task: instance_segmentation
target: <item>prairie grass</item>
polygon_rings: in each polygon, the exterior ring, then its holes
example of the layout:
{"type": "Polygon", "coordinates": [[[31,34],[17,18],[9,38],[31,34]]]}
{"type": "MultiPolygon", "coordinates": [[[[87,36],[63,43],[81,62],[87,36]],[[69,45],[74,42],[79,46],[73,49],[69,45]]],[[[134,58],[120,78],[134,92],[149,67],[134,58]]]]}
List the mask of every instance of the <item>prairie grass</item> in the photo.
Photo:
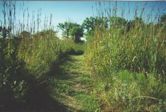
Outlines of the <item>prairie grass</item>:
{"type": "MultiPolygon", "coordinates": [[[[62,93],[68,95],[70,95],[81,103],[84,110],[89,112],[96,111],[117,112],[150,111],[166,111],[166,60],[166,23],[159,21],[153,21],[149,15],[148,16],[146,22],[143,15],[144,9],[141,10],[139,15],[137,8],[135,11],[135,16],[133,20],[126,20],[123,17],[117,16],[117,4],[111,9],[100,10],[99,14],[97,18],[102,19],[88,35],[87,43],[75,43],[71,38],[59,39],[57,36],[53,28],[52,21],[53,15],[44,18],[44,29],[41,29],[42,16],[40,10],[35,14],[30,15],[27,9],[23,9],[22,18],[17,27],[14,22],[16,21],[15,12],[16,9],[15,2],[3,0],[3,16],[4,20],[0,29],[2,33],[0,39],[0,110],[16,109],[31,109],[35,111],[40,111],[43,109],[47,111],[51,109],[55,110],[57,105],[51,97],[50,99],[50,91],[48,85],[54,86],[54,90],[55,97],[59,97],[57,93],[62,93]],[[81,84],[87,86],[85,92],[75,91],[71,89],[72,87],[79,86],[75,89],[80,90],[81,84]],[[75,56],[75,61],[67,62],[66,54],[75,56]],[[49,75],[58,75],[63,79],[58,81],[58,77],[52,77],[49,75]],[[105,19],[108,19],[108,27],[105,27],[105,19]],[[85,64],[88,70],[82,71],[85,64]],[[75,74],[78,75],[76,79],[72,80],[75,74]],[[59,68],[60,64],[63,64],[64,68],[59,68]],[[85,52],[84,56],[77,57],[85,52]],[[83,59],[85,55],[84,65],[83,63],[83,59]],[[74,70],[76,73],[72,74],[74,70]],[[67,79],[69,77],[72,79],[67,79]]],[[[156,20],[160,20],[160,17],[156,16],[156,20]]],[[[102,2],[98,4],[101,6],[102,2]]]]}
{"type": "Polygon", "coordinates": [[[63,54],[70,51],[73,47],[74,50],[75,43],[71,40],[61,40],[57,37],[55,32],[51,29],[52,25],[52,15],[50,15],[50,21],[44,21],[45,29],[40,29],[41,25],[40,23],[41,19],[41,13],[36,14],[36,16],[32,15],[32,21],[29,14],[28,9],[23,9],[22,16],[23,20],[16,20],[19,21],[19,25],[15,23],[16,19],[16,1],[2,1],[3,5],[2,11],[3,13],[3,22],[1,23],[0,30],[1,34],[0,41],[0,100],[0,110],[2,111],[6,110],[7,111],[13,111],[17,110],[18,111],[24,109],[32,111],[33,110],[42,110],[46,109],[47,111],[53,107],[57,108],[58,104],[49,96],[49,89],[48,84],[50,83],[48,80],[48,74],[50,71],[51,67],[54,62],[59,61],[59,57],[63,54]],[[55,106],[50,106],[53,104],[55,106]],[[30,22],[31,21],[31,25],[30,22]]]}
{"type": "Polygon", "coordinates": [[[59,55],[61,50],[60,41],[56,36],[54,32],[52,30],[48,30],[48,31],[39,32],[36,34],[34,34],[32,38],[28,37],[29,38],[21,38],[21,41],[19,46],[18,55],[19,58],[25,61],[27,68],[33,72],[33,73],[37,73],[39,76],[43,74],[41,73],[44,72],[48,71],[50,65],[52,61],[56,60],[58,56],[59,55]]]}
{"type": "MultiPolygon", "coordinates": [[[[107,15],[109,20],[110,27],[107,28],[103,27],[96,26],[94,33],[90,38],[92,39],[87,43],[87,45],[85,52],[85,62],[87,67],[91,69],[91,76],[95,79],[94,85],[96,85],[94,88],[94,94],[100,98],[101,102],[101,110],[108,111],[116,112],[127,111],[165,111],[165,104],[166,100],[165,95],[166,88],[164,86],[166,85],[165,81],[166,69],[166,61],[165,30],[165,26],[158,23],[150,23],[144,22],[142,16],[136,15],[134,19],[130,21],[126,20],[122,17],[118,17],[116,14],[112,15],[110,13],[104,14],[106,12],[102,12],[101,16],[102,15],[107,15]]],[[[114,10],[116,13],[117,9],[114,10]]]]}

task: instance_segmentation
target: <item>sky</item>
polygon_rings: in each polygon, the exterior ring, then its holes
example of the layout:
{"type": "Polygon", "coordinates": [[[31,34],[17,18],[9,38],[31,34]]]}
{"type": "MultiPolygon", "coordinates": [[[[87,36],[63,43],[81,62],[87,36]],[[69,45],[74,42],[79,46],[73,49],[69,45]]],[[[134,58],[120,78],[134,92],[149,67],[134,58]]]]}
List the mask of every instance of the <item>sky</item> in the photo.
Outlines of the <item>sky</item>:
{"type": "MultiPolygon", "coordinates": [[[[34,22],[33,21],[37,20],[37,14],[40,14],[40,22],[39,26],[41,30],[42,29],[45,28],[44,24],[48,24],[45,26],[49,26],[49,22],[51,18],[51,23],[53,27],[57,30],[56,26],[60,23],[67,21],[75,22],[81,24],[86,17],[94,16],[98,16],[102,12],[108,11],[116,6],[117,6],[118,11],[117,12],[117,16],[121,16],[128,20],[134,19],[135,11],[136,9],[139,16],[142,10],[144,10],[144,11],[142,16],[145,21],[157,21],[157,19],[155,19],[155,16],[158,16],[163,14],[166,13],[166,2],[157,1],[149,2],[151,1],[145,2],[146,1],[140,2],[136,1],[124,2],[125,1],[117,2],[112,2],[108,1],[102,2],[99,6],[99,2],[87,0],[85,1],[16,1],[16,14],[15,25],[17,26],[22,23],[25,24],[29,23],[32,27],[34,23],[34,22]],[[146,20],[149,15],[150,20],[146,20]],[[48,19],[48,23],[44,22],[45,21],[47,21],[48,19]],[[52,13],[52,19],[50,16],[52,13]],[[28,17],[28,13],[29,15],[29,20],[28,17]]],[[[2,14],[3,6],[2,1],[0,1],[0,20],[3,24],[3,12],[2,14]]],[[[113,14],[109,12],[109,15],[113,14]]]]}

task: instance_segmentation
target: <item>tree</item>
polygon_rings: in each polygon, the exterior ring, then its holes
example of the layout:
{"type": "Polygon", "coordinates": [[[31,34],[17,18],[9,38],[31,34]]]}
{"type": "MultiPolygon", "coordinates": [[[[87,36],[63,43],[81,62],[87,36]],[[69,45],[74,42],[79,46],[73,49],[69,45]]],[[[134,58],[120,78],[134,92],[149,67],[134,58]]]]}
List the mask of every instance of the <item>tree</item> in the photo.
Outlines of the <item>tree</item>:
{"type": "Polygon", "coordinates": [[[108,26],[108,19],[105,17],[88,17],[90,18],[86,18],[83,22],[82,27],[86,30],[86,34],[90,34],[93,33],[96,27],[102,27],[107,28],[108,26]]]}
{"type": "Polygon", "coordinates": [[[63,36],[68,38],[69,36],[69,31],[71,27],[71,22],[63,22],[65,23],[60,23],[58,24],[58,28],[62,30],[62,32],[63,36]]]}
{"type": "Polygon", "coordinates": [[[86,18],[83,22],[82,26],[88,33],[94,30],[95,28],[95,26],[96,22],[95,24],[96,21],[94,17],[89,17],[91,18],[86,18]]]}
{"type": "Polygon", "coordinates": [[[159,20],[159,23],[162,24],[166,24],[166,14],[165,14],[161,16],[159,20]]]}
{"type": "Polygon", "coordinates": [[[58,27],[62,30],[62,32],[63,36],[68,38],[71,37],[75,42],[79,42],[81,37],[82,35],[83,37],[83,29],[79,24],[70,22],[65,22],[63,23],[59,23],[58,27]]]}
{"type": "Polygon", "coordinates": [[[80,37],[84,36],[83,35],[83,29],[80,25],[76,24],[73,24],[73,25],[70,31],[71,35],[73,38],[73,40],[77,43],[81,41],[80,37]]]}

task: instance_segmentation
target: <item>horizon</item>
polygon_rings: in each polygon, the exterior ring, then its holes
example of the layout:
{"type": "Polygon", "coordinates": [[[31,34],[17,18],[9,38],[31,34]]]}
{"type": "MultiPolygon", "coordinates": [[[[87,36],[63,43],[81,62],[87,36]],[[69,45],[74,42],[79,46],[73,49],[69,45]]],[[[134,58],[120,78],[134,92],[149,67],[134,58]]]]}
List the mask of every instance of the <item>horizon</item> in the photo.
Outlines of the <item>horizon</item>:
{"type": "MultiPolygon", "coordinates": [[[[25,25],[24,26],[24,30],[30,31],[30,27],[29,28],[25,28],[27,24],[37,24],[36,20],[38,19],[37,16],[40,18],[39,31],[43,29],[51,27],[52,28],[57,31],[58,31],[57,25],[66,21],[76,22],[74,23],[82,24],[83,20],[88,17],[95,16],[100,16],[100,13],[102,13],[106,10],[114,9],[116,5],[117,7],[117,16],[125,18],[126,20],[130,20],[134,19],[136,9],[139,16],[142,12],[144,10],[142,17],[145,22],[157,22],[159,16],[166,13],[166,2],[162,1],[110,1],[106,1],[102,2],[96,1],[91,1],[85,0],[87,1],[15,1],[16,5],[15,20],[15,26],[19,26],[21,24],[25,25]],[[51,20],[51,25],[50,23],[51,20]]],[[[3,12],[2,14],[3,6],[2,1],[0,1],[1,9],[0,7],[1,12],[0,15],[2,18],[0,18],[1,22],[1,25],[4,21],[3,22],[3,12]]],[[[60,32],[58,34],[60,37],[60,32]]],[[[107,16],[109,15],[104,15],[107,16]]]]}

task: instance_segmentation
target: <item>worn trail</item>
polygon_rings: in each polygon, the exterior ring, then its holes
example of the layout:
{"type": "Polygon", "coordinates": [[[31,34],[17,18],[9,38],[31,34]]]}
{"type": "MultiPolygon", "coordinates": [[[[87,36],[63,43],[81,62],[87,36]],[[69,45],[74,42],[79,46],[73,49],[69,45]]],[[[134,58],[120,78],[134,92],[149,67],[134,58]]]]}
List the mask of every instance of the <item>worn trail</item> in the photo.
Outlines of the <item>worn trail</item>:
{"type": "Polygon", "coordinates": [[[96,111],[98,108],[98,104],[96,98],[91,95],[92,89],[92,83],[93,81],[89,74],[90,74],[89,70],[84,66],[84,56],[82,55],[70,55],[66,58],[65,58],[59,67],[55,78],[52,78],[53,88],[51,94],[51,96],[61,103],[67,107],[67,111],[77,112],[78,111],[96,111]]]}

